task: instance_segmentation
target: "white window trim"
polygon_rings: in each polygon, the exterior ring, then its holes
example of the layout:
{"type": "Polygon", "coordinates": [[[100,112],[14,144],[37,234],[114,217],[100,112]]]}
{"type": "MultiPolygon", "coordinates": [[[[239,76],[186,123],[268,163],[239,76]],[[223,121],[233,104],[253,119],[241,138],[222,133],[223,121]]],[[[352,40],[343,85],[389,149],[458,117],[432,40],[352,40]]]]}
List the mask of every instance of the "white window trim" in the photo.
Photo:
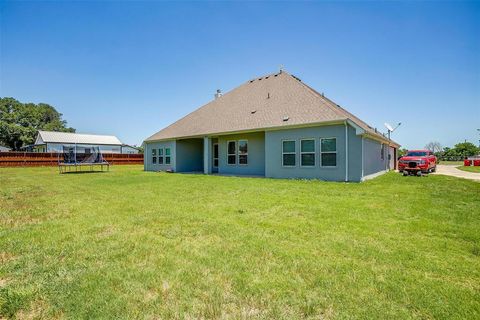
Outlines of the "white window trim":
{"type": "Polygon", "coordinates": [[[324,168],[336,168],[338,163],[338,154],[337,137],[323,137],[325,138],[320,138],[320,166],[324,168]],[[323,165],[322,154],[326,153],[325,154],[331,153],[335,153],[336,155],[336,165],[334,166],[327,166],[323,165]],[[335,143],[336,147],[335,151],[325,151],[325,153],[322,149],[322,140],[326,140],[328,139],[335,139],[335,143]]]}
{"type": "Polygon", "coordinates": [[[297,166],[297,141],[294,139],[284,139],[282,140],[281,141],[281,148],[282,154],[281,161],[282,167],[288,168],[292,168],[297,166]],[[295,165],[286,165],[285,166],[283,156],[286,154],[294,154],[295,156],[295,165]],[[293,152],[284,152],[283,148],[284,142],[294,142],[295,144],[295,151],[293,152]]]}
{"type": "Polygon", "coordinates": [[[308,168],[312,168],[316,167],[317,162],[316,159],[316,139],[314,138],[304,138],[300,139],[299,147],[300,149],[300,167],[308,168]],[[313,153],[314,155],[314,164],[312,165],[302,165],[302,155],[305,154],[311,154],[313,153]],[[314,148],[313,152],[302,152],[302,141],[313,141],[314,147],[314,148]]]}
{"type": "Polygon", "coordinates": [[[228,140],[227,143],[227,156],[226,161],[227,165],[232,166],[238,165],[237,164],[237,146],[238,144],[236,140],[228,140]],[[229,144],[230,142],[234,142],[235,144],[235,154],[230,154],[229,151],[229,144]],[[235,156],[235,163],[231,164],[229,162],[229,156],[233,156],[231,155],[235,156]]]}
{"type": "Polygon", "coordinates": [[[249,161],[248,158],[249,153],[248,150],[248,139],[240,139],[235,143],[237,144],[236,148],[237,146],[236,152],[237,150],[237,157],[236,161],[238,165],[243,166],[248,166],[249,161]],[[243,154],[240,154],[240,141],[245,141],[247,144],[247,153],[243,154]],[[241,164],[240,161],[240,155],[245,156],[247,156],[247,163],[245,164],[241,164]]]}

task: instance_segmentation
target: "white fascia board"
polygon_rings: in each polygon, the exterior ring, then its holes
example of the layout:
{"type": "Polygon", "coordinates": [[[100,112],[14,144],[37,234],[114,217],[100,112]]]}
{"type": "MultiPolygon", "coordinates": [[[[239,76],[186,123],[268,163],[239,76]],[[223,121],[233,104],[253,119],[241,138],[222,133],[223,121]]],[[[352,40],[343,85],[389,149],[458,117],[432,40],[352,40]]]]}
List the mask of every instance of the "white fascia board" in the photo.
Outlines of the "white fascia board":
{"type": "Polygon", "coordinates": [[[356,135],[361,135],[365,133],[365,130],[359,126],[354,122],[349,119],[348,118],[347,122],[349,125],[353,127],[356,131],[356,135]]]}

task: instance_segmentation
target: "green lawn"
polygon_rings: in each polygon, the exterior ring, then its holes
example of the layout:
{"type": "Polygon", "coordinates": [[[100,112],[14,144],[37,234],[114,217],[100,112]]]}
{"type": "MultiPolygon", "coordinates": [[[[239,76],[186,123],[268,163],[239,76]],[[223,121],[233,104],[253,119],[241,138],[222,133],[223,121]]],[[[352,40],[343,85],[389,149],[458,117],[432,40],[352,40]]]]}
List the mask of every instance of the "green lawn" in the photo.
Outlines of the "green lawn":
{"type": "Polygon", "coordinates": [[[141,166],[114,166],[109,173],[59,175],[56,168],[34,168],[0,169],[0,317],[35,318],[159,318],[296,319],[300,318],[321,319],[373,318],[380,319],[479,319],[480,313],[480,183],[438,175],[423,177],[403,177],[397,173],[390,173],[365,183],[332,183],[316,181],[245,178],[143,172],[141,166]]]}
{"type": "Polygon", "coordinates": [[[480,166],[461,166],[457,167],[458,169],[469,172],[480,173],[480,166]]]}
{"type": "Polygon", "coordinates": [[[464,162],[462,161],[442,161],[444,160],[440,161],[439,160],[438,164],[443,165],[453,165],[457,166],[462,165],[463,167],[464,162]]]}

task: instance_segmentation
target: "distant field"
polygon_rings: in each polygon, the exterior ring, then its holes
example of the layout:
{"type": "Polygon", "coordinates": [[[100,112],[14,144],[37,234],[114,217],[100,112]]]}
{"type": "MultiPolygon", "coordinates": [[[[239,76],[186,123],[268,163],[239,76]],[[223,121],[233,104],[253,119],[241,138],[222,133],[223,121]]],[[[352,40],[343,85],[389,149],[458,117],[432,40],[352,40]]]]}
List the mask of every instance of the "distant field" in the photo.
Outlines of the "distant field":
{"type": "Polygon", "coordinates": [[[480,166],[461,166],[457,167],[458,169],[469,172],[480,173],[480,166]]]}
{"type": "Polygon", "coordinates": [[[113,166],[109,173],[59,175],[56,168],[0,168],[0,318],[38,318],[105,319],[128,318],[151,319],[415,319],[480,319],[480,183],[438,175],[423,177],[403,177],[397,173],[390,173],[364,183],[339,183],[299,180],[282,180],[142,172],[142,166],[113,166]]]}

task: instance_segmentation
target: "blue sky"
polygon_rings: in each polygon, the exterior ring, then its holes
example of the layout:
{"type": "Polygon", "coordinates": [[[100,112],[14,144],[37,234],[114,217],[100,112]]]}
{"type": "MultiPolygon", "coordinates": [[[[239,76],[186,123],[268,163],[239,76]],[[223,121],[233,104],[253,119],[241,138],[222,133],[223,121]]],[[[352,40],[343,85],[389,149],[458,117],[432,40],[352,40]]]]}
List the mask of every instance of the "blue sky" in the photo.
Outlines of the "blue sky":
{"type": "Polygon", "coordinates": [[[393,138],[407,148],[420,148],[430,141],[439,141],[446,147],[465,139],[478,144],[480,123],[480,2],[204,2],[17,2],[2,1],[0,7],[0,96],[12,96],[23,102],[44,102],[55,106],[78,132],[114,134],[126,143],[139,144],[145,138],[212,99],[217,88],[227,91],[254,77],[277,71],[280,65],[370,124],[384,131],[383,122],[402,122],[402,126],[393,134],[393,138]]]}

